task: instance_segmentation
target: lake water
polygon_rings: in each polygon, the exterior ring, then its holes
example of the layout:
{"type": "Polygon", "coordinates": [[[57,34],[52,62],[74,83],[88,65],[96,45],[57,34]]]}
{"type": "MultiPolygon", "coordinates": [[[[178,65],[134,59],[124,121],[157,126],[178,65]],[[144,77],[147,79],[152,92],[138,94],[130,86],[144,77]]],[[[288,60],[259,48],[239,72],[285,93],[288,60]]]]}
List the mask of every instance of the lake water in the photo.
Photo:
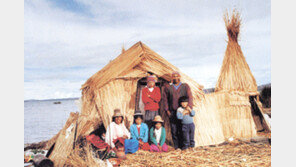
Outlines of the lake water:
{"type": "Polygon", "coordinates": [[[25,101],[24,104],[24,144],[28,143],[39,142],[43,140],[48,140],[60,131],[66,122],[71,112],[76,112],[80,110],[74,101],[78,99],[64,99],[66,100],[52,100],[30,101],[25,101]],[[61,101],[61,104],[53,104],[57,101],[61,101]]]}

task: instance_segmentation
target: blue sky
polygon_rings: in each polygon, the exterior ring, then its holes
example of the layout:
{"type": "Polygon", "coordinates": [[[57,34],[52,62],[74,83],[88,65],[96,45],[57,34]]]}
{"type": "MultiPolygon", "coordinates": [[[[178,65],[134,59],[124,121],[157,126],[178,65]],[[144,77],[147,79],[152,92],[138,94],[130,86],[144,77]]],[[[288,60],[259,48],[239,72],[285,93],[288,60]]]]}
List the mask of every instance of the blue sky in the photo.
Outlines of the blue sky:
{"type": "Polygon", "coordinates": [[[151,1],[108,0],[104,1],[92,0],[57,0],[51,1],[41,0],[31,1],[25,0],[24,7],[24,67],[24,83],[25,99],[43,99],[77,97],[81,96],[80,87],[88,78],[103,67],[111,60],[115,58],[120,54],[122,45],[127,49],[135,43],[141,41],[176,66],[185,73],[207,88],[214,87],[219,74],[227,43],[227,39],[225,27],[223,20],[223,13],[228,9],[237,8],[241,13],[243,19],[239,43],[258,85],[271,82],[271,21],[270,0],[257,1],[253,0],[245,1],[234,0],[214,1],[180,1],[173,0],[151,1]]]}

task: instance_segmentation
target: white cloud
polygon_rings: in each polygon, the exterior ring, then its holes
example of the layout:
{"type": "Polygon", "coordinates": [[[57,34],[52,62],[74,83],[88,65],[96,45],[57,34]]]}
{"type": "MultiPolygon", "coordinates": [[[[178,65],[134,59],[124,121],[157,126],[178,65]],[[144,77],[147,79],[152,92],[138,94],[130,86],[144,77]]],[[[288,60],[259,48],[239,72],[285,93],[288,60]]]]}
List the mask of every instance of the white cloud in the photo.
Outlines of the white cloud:
{"type": "Polygon", "coordinates": [[[50,82],[46,81],[39,80],[32,82],[34,83],[29,82],[25,82],[24,85],[25,90],[24,99],[57,99],[61,98],[80,97],[81,93],[80,88],[84,81],[68,82],[70,81],[54,80],[52,79],[50,82]]]}

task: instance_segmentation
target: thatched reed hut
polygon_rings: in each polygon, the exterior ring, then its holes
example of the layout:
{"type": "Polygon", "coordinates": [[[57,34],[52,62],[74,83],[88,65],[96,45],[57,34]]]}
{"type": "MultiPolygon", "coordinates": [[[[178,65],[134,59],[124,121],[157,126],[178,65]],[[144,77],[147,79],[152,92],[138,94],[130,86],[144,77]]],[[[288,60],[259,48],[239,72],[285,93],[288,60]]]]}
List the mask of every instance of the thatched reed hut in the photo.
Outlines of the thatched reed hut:
{"type": "Polygon", "coordinates": [[[215,91],[217,93],[221,93],[228,94],[229,98],[227,98],[232,104],[228,107],[224,107],[222,112],[230,116],[222,123],[231,124],[231,125],[224,126],[232,129],[225,128],[222,130],[237,130],[237,133],[241,133],[243,127],[244,131],[249,131],[249,135],[252,136],[256,134],[256,130],[260,131],[264,129],[270,131],[270,126],[264,118],[262,110],[262,105],[259,100],[259,93],[257,90],[257,86],[256,81],[247,63],[240,46],[238,43],[238,39],[240,31],[240,27],[241,23],[240,14],[234,10],[231,17],[229,17],[227,12],[224,16],[224,19],[226,27],[228,38],[228,42],[227,46],[218,81],[216,84],[215,91]],[[249,120],[254,120],[255,124],[252,122],[249,120]],[[236,114],[232,113],[236,112],[236,114]]]}

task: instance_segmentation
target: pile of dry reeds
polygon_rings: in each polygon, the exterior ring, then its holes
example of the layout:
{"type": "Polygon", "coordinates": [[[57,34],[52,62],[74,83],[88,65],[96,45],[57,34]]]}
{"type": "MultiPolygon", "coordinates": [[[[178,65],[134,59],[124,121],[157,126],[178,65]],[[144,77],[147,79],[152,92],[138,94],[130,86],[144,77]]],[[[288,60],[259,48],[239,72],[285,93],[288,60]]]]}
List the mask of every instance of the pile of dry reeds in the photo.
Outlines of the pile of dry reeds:
{"type": "Polygon", "coordinates": [[[227,144],[215,145],[203,147],[196,147],[190,150],[186,151],[174,151],[170,147],[170,152],[166,153],[154,153],[146,152],[141,150],[134,154],[128,154],[127,159],[121,163],[121,166],[137,167],[168,166],[205,166],[203,167],[216,166],[271,166],[271,146],[267,143],[253,143],[237,139],[227,144]]]}
{"type": "Polygon", "coordinates": [[[89,143],[85,147],[81,148],[78,146],[76,146],[75,150],[69,155],[65,162],[65,164],[64,166],[84,167],[88,166],[91,167],[98,166],[103,167],[108,165],[103,161],[98,158],[95,158],[95,154],[92,149],[89,143]]]}

